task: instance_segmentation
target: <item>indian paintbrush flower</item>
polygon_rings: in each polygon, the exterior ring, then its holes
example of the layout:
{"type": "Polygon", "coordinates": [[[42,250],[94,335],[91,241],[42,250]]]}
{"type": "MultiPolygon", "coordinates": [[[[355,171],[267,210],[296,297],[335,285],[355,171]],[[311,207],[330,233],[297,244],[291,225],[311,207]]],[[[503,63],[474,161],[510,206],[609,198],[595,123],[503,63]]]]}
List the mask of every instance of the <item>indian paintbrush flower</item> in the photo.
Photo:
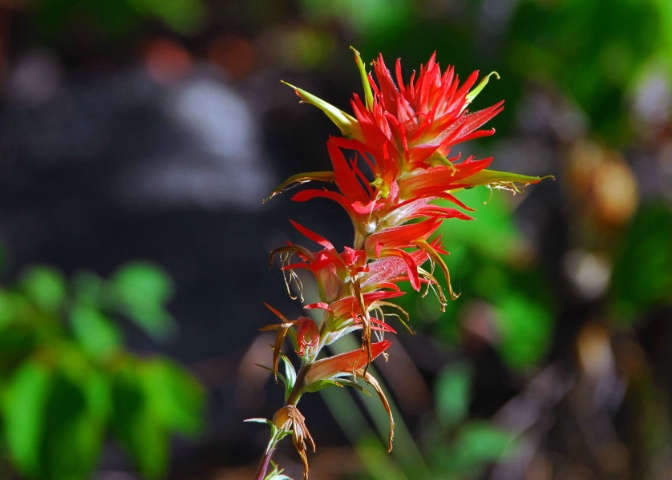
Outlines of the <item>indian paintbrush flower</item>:
{"type": "Polygon", "coordinates": [[[461,83],[452,66],[442,72],[434,54],[406,84],[403,80],[400,60],[396,62],[394,76],[389,72],[381,54],[372,64],[374,74],[368,73],[359,53],[353,49],[364,89],[363,98],[356,94],[351,99],[352,115],[303,90],[290,85],[302,100],[322,110],[344,136],[327,140],[327,148],[333,170],[293,175],[272,192],[270,198],[293,186],[312,181],[334,184],[334,188],[311,188],[296,193],[291,200],[302,202],[317,198],[327,198],[339,204],[351,219],[354,232],[353,244],[339,252],[327,238],[295,222],[291,222],[296,230],[320,247],[315,250],[292,242],[271,252],[271,262],[278,256],[290,296],[295,297],[290,285],[294,282],[301,295],[302,284],[297,271],[304,270],[311,273],[317,286],[318,298],[302,306],[311,314],[290,321],[278,311],[266,305],[281,321],[262,330],[277,330],[273,351],[273,374],[285,387],[285,406],[277,411],[272,422],[264,419],[272,428],[271,440],[259,468],[257,479],[263,480],[278,441],[290,433],[304,466],[304,478],[308,477],[307,445],[316,446],[296,405],[304,393],[314,392],[330,386],[363,388],[356,381],[362,378],[377,394],[389,416],[390,431],[387,447],[391,450],[394,425],[390,407],[379,383],[368,370],[371,362],[386,351],[392,343],[383,336],[397,332],[387,323],[388,317],[395,317],[407,326],[408,314],[391,300],[405,294],[398,284],[407,281],[417,292],[423,285],[436,292],[443,306],[447,298],[433,272],[437,266],[443,272],[449,297],[457,298],[451,287],[449,271],[442,257],[448,253],[436,232],[445,219],[472,220],[463,210],[472,210],[455,197],[455,191],[480,185],[518,190],[519,186],[539,182],[541,178],[488,170],[493,158],[462,157],[454,148],[465,141],[493,134],[495,129],[480,129],[503,109],[503,101],[473,113],[468,108],[495,72],[479,79],[476,71],[461,83]],[[332,356],[324,355],[324,349],[346,335],[357,331],[361,332],[361,348],[332,356]],[[290,339],[301,363],[298,371],[281,349],[286,338],[290,339]],[[435,204],[440,199],[450,201],[454,207],[435,204]],[[279,372],[280,359],[284,366],[284,374],[279,372]]]}

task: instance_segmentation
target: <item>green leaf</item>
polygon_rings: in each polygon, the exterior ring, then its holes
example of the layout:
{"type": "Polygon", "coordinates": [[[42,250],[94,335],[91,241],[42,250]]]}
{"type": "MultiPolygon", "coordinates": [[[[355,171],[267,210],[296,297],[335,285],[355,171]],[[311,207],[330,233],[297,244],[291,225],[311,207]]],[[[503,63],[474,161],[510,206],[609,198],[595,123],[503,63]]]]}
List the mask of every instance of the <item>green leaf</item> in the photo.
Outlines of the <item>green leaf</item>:
{"type": "Polygon", "coordinates": [[[116,297],[126,314],[148,333],[158,339],[163,339],[173,332],[175,328],[172,318],[166,310],[164,305],[172,294],[172,286],[168,276],[157,267],[149,263],[143,262],[135,262],[125,266],[115,273],[111,280],[116,297]]]}
{"type": "Polygon", "coordinates": [[[73,331],[75,337],[85,351],[94,358],[104,358],[117,351],[121,348],[121,336],[117,328],[112,321],[93,305],[80,303],[75,305],[72,310],[70,316],[70,321],[73,331]]]}
{"type": "Polygon", "coordinates": [[[446,426],[453,426],[467,418],[469,406],[471,381],[470,380],[471,368],[465,363],[455,363],[444,369],[438,377],[435,389],[436,393],[436,408],[439,421],[446,426]]]}
{"type": "Polygon", "coordinates": [[[500,299],[495,302],[499,311],[498,324],[502,337],[498,347],[500,352],[509,365],[518,368],[533,364],[541,360],[546,351],[550,341],[553,320],[551,314],[545,306],[521,294],[511,292],[502,294],[500,299]]]}
{"type": "Polygon", "coordinates": [[[86,352],[69,343],[64,342],[57,351],[59,371],[80,388],[85,398],[86,411],[92,421],[104,420],[111,412],[110,398],[109,371],[99,369],[97,365],[91,362],[86,352]]]}
{"type": "Polygon", "coordinates": [[[87,385],[79,382],[85,378],[74,378],[66,372],[60,372],[55,377],[51,394],[45,412],[47,422],[40,457],[40,478],[47,480],[71,480],[89,478],[98,458],[104,437],[104,420],[92,410],[87,391],[87,385]]]}
{"type": "Polygon", "coordinates": [[[493,462],[512,454],[515,449],[514,439],[510,434],[486,422],[474,421],[466,425],[459,431],[454,443],[455,447],[448,459],[453,469],[457,471],[463,471],[484,466],[488,463],[493,462]]]}
{"type": "Polygon", "coordinates": [[[461,428],[447,450],[443,448],[435,452],[435,460],[439,469],[444,472],[464,473],[468,471],[474,478],[478,477],[480,472],[489,464],[515,453],[515,445],[513,436],[485,421],[475,421],[466,424],[461,428]]]}
{"type": "Polygon", "coordinates": [[[274,425],[269,419],[263,418],[248,418],[250,419],[245,419],[244,422],[249,423],[258,423],[265,424],[269,426],[274,427],[274,425]]]}
{"type": "Polygon", "coordinates": [[[287,356],[281,353],[280,356],[283,362],[285,369],[285,376],[280,376],[284,384],[285,388],[285,400],[287,400],[295,384],[297,375],[295,369],[293,365],[287,356]]]}
{"type": "Polygon", "coordinates": [[[21,290],[42,309],[49,312],[57,312],[64,302],[66,294],[66,284],[63,276],[57,269],[43,266],[41,267],[34,267],[23,274],[19,285],[21,290]]]}
{"type": "MultiPolygon", "coordinates": [[[[438,232],[451,239],[450,256],[446,259],[449,267],[455,266],[462,270],[469,268],[472,262],[456,263],[462,256],[460,248],[464,249],[475,250],[479,257],[483,256],[494,259],[499,263],[505,263],[512,258],[516,247],[521,242],[521,234],[517,229],[513,220],[512,209],[509,199],[510,195],[504,192],[494,192],[485,187],[479,187],[458,192],[456,196],[469,207],[476,209],[474,216],[477,221],[444,221],[438,232]],[[493,242],[492,238],[497,238],[497,242],[493,242]]],[[[447,200],[438,200],[436,204],[447,207],[453,206],[447,200]]]]}
{"type": "Polygon", "coordinates": [[[362,385],[352,380],[341,378],[337,381],[333,381],[338,385],[335,386],[344,387],[348,387],[353,388],[364,394],[368,396],[372,396],[370,392],[362,385]]]}
{"type": "Polygon", "coordinates": [[[613,311],[619,320],[631,322],[635,320],[638,312],[657,305],[672,305],[672,251],[670,247],[672,236],[672,209],[663,204],[643,206],[633,220],[629,227],[624,240],[616,257],[612,277],[612,289],[610,293],[613,311]]]}
{"type": "Polygon", "coordinates": [[[44,411],[52,389],[52,371],[47,365],[37,359],[31,358],[18,367],[14,374],[5,385],[2,398],[2,408],[4,419],[4,434],[12,461],[23,474],[30,476],[36,476],[40,469],[41,459],[38,449],[48,421],[44,411]]]}
{"type": "Polygon", "coordinates": [[[560,2],[518,1],[508,24],[510,41],[504,48],[504,60],[518,76],[517,82],[524,86],[529,80],[551,86],[585,112],[593,134],[601,135],[604,141],[614,146],[629,144],[632,139],[628,123],[634,123],[627,113],[632,85],[644,66],[652,62],[670,58],[669,46],[670,30],[669,16],[663,9],[669,10],[669,1],[661,0],[620,1],[610,2],[607,15],[603,3],[580,0],[564,0],[560,2]]]}
{"type": "MultiPolygon", "coordinates": [[[[333,386],[341,387],[345,386],[341,382],[327,379],[322,379],[324,380],[319,380],[312,383],[302,389],[306,392],[314,393],[324,389],[325,388],[333,386]]],[[[355,383],[348,386],[358,386],[362,392],[366,390],[355,383]]]]}
{"type": "Polygon", "coordinates": [[[203,388],[196,381],[185,369],[167,359],[153,359],[140,365],[138,372],[139,379],[144,387],[148,409],[159,424],[163,425],[167,430],[174,429],[184,433],[193,434],[198,432],[202,426],[202,412],[204,404],[203,388]]]}
{"type": "Polygon", "coordinates": [[[113,415],[110,423],[116,438],[133,459],[142,475],[149,478],[157,478],[162,476],[165,472],[167,462],[168,446],[168,439],[165,427],[156,418],[152,411],[145,393],[145,387],[142,383],[148,380],[136,374],[139,367],[135,361],[130,361],[119,370],[113,379],[112,388],[112,395],[113,415]]]}
{"type": "Polygon", "coordinates": [[[53,322],[42,321],[47,319],[41,317],[26,319],[22,312],[26,307],[30,308],[29,303],[20,294],[13,292],[0,292],[0,378],[6,378],[13,373],[17,365],[32,354],[39,342],[46,343],[50,341],[48,334],[53,326],[53,322]],[[42,329],[38,332],[34,325],[30,324],[26,320],[39,321],[42,329]]]}
{"type": "Polygon", "coordinates": [[[282,473],[284,470],[280,469],[279,468],[275,463],[271,461],[272,470],[264,477],[264,480],[292,480],[291,478],[287,476],[282,473]]]}

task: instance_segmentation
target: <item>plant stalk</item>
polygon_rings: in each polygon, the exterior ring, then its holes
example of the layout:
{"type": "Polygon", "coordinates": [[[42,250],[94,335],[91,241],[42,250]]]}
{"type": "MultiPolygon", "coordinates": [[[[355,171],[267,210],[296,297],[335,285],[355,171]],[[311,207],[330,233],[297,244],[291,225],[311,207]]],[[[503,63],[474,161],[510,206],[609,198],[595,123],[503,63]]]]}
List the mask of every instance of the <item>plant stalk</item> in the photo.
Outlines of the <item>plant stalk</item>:
{"type": "Polygon", "coordinates": [[[268,468],[271,462],[272,457],[277,447],[277,440],[275,436],[274,436],[268,446],[262,458],[261,458],[255,480],[262,480],[266,477],[268,468]]]}

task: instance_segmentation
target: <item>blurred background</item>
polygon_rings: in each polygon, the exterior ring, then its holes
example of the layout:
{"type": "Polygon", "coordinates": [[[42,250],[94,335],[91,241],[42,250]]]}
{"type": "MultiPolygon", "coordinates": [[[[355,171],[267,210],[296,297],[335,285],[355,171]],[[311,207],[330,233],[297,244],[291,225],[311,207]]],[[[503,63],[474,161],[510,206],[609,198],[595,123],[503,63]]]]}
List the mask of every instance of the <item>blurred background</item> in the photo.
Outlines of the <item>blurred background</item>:
{"type": "MultiPolygon", "coordinates": [[[[505,98],[507,109],[490,123],[498,134],[463,146],[463,153],[495,157],[493,169],[556,176],[519,194],[475,188],[458,197],[476,210],[474,222],[447,221],[443,228],[454,286],[462,295],[441,314],[436,300],[407,294],[400,302],[411,313],[413,336],[399,326],[389,362],[375,365],[393,403],[397,424],[394,452],[385,453],[387,418],[376,399],[332,388],[305,398],[301,407],[318,448],[310,458],[313,479],[672,479],[672,3],[666,0],[0,0],[0,479],[252,479],[269,432],[242,419],[271,416],[282,403],[282,390],[258,364],[270,365],[272,338],[257,330],[277,320],[262,306],[264,300],[289,316],[301,314],[300,305],[287,298],[280,271],[268,267],[268,252],[288,240],[301,242],[287,220],[294,219],[343,246],[351,241],[351,225],[336,204],[318,201],[297,205],[284,196],[260,203],[277,184],[294,173],[327,169],[326,139],[337,130],[316,108],[303,105],[281,79],[301,87],[346,110],[361,85],[349,46],[356,46],[367,63],[382,51],[389,66],[400,56],[406,78],[435,51],[442,68],[453,64],[463,80],[474,70],[501,74],[475,101],[478,110],[505,98]]],[[[287,439],[275,457],[288,475],[300,478],[301,464],[287,439]]]]}

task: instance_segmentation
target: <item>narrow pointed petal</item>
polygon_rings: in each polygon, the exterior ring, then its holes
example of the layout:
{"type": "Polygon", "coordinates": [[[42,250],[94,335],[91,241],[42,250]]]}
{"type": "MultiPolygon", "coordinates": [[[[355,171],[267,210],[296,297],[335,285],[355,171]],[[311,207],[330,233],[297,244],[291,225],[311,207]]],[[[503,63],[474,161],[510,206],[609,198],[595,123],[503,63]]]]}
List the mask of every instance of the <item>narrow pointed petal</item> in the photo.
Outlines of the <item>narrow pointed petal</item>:
{"type": "Polygon", "coordinates": [[[290,223],[300,232],[305,236],[311,240],[317,243],[323,247],[330,250],[335,250],[334,246],[325,238],[294,221],[290,219],[290,223]]]}
{"type": "Polygon", "coordinates": [[[329,141],[327,144],[328,151],[334,168],[335,180],[341,193],[352,202],[358,201],[362,203],[369,203],[371,199],[369,192],[367,192],[357,178],[357,172],[354,167],[349,166],[342,151],[338,146],[337,142],[329,141]]]}
{"type": "Polygon", "coordinates": [[[393,248],[404,248],[413,245],[414,242],[426,238],[436,231],[440,225],[440,221],[436,220],[427,220],[419,222],[385,229],[368,237],[366,241],[366,251],[375,253],[378,258],[382,250],[393,248]]]}

